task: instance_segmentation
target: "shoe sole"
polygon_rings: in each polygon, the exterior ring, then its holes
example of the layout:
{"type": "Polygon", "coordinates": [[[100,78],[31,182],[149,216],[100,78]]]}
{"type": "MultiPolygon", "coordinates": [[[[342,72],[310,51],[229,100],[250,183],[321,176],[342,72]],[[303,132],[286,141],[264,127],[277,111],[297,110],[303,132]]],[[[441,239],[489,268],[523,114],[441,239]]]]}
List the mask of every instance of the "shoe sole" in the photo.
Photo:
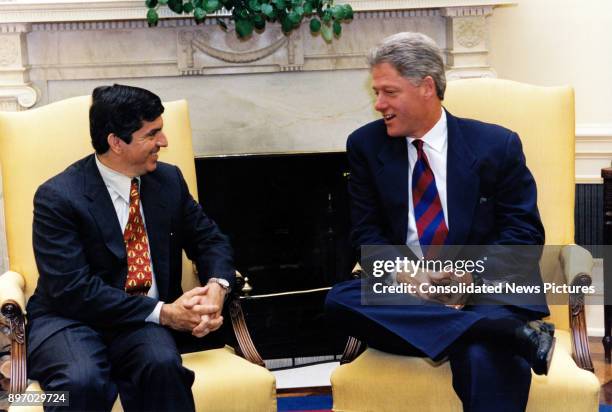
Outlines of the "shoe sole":
{"type": "Polygon", "coordinates": [[[552,359],[556,344],[556,338],[552,337],[552,342],[551,347],[547,355],[546,360],[545,366],[542,371],[539,367],[538,370],[534,369],[534,372],[538,375],[548,375],[552,359]]]}

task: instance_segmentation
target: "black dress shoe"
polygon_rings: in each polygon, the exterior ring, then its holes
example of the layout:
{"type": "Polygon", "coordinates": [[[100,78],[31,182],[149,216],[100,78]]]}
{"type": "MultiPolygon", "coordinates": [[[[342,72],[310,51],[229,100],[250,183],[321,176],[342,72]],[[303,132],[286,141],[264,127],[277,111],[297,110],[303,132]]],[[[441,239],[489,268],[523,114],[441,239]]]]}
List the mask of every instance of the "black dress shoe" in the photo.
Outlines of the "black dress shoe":
{"type": "Polygon", "coordinates": [[[529,326],[534,329],[539,330],[542,332],[547,333],[553,337],[555,333],[555,329],[554,324],[540,320],[529,321],[528,324],[529,326]]]}
{"type": "MultiPolygon", "coordinates": [[[[537,324],[532,327],[530,322],[520,327],[515,330],[516,344],[519,352],[529,363],[535,374],[540,375],[547,375],[553,355],[556,338],[554,338],[554,325],[549,323],[543,327],[537,324]]],[[[540,322],[543,324],[546,322],[540,322]]]]}

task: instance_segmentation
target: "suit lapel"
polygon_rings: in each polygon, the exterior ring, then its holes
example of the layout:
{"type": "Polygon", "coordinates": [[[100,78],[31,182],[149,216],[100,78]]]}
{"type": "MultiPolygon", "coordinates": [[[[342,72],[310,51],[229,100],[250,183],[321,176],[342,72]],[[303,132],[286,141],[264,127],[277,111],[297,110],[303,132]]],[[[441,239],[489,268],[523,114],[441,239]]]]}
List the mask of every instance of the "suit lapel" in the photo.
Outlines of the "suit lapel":
{"type": "Polygon", "coordinates": [[[150,174],[141,177],[141,181],[140,192],[145,221],[151,252],[155,277],[159,292],[160,298],[164,298],[168,295],[169,275],[169,246],[170,218],[164,201],[161,195],[161,186],[154,176],[150,174]]]}
{"type": "Polygon", "coordinates": [[[89,201],[89,210],[95,221],[102,235],[104,242],[110,251],[119,259],[126,259],[126,252],[123,237],[115,209],[107,189],[96,165],[94,155],[91,155],[87,160],[84,167],[85,173],[85,195],[89,201]]]}
{"type": "Polygon", "coordinates": [[[391,215],[391,222],[398,222],[394,225],[393,230],[396,238],[391,240],[400,244],[405,244],[408,224],[408,163],[407,144],[405,138],[395,138],[385,137],[389,140],[383,146],[377,157],[382,165],[377,174],[378,183],[381,190],[382,198],[388,201],[387,209],[391,215]]]}
{"type": "Polygon", "coordinates": [[[456,245],[463,245],[467,240],[472,224],[472,220],[478,196],[480,179],[474,169],[476,158],[466,143],[456,118],[447,112],[448,143],[447,162],[447,201],[449,224],[449,231],[447,244],[456,245]]]}

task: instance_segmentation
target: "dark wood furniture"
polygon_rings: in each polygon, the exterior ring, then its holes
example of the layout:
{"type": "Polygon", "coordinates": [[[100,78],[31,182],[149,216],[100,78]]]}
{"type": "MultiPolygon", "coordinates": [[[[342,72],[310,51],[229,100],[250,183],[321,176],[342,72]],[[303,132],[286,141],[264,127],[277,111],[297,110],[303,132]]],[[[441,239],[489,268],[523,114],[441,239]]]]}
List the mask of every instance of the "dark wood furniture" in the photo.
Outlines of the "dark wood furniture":
{"type": "Polygon", "coordinates": [[[604,220],[604,249],[603,247],[604,268],[604,336],[602,340],[604,348],[605,359],[606,363],[611,363],[612,338],[611,334],[612,318],[612,305],[609,304],[612,297],[612,247],[609,245],[612,245],[612,167],[602,169],[601,174],[604,181],[604,208],[603,212],[604,220]]]}

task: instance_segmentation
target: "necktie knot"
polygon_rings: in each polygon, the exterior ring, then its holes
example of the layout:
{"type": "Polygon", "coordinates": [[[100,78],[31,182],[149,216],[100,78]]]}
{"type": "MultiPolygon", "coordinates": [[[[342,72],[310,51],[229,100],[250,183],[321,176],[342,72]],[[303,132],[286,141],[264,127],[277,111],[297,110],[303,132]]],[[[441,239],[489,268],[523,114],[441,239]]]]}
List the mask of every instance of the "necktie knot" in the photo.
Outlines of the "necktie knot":
{"type": "Polygon", "coordinates": [[[416,148],[417,149],[417,153],[420,154],[423,150],[423,143],[422,139],[414,139],[412,143],[416,148]]]}
{"type": "Polygon", "coordinates": [[[130,192],[130,203],[132,203],[134,199],[138,199],[139,197],[139,183],[137,178],[133,178],[131,181],[130,192]]]}

